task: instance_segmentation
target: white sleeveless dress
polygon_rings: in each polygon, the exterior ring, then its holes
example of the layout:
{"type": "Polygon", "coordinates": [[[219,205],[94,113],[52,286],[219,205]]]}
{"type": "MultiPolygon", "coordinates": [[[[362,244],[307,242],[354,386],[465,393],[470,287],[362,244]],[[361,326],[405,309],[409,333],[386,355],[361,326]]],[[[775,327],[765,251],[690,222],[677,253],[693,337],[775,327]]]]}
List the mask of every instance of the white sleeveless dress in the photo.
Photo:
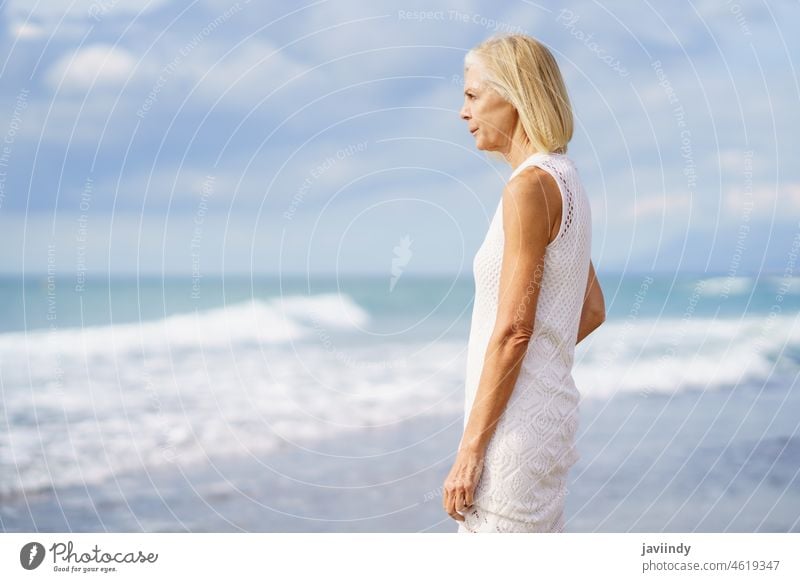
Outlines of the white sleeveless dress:
{"type": "MultiPolygon", "coordinates": [[[[559,185],[563,206],[560,230],[557,236],[547,247],[532,336],[516,383],[506,407],[487,446],[483,471],[475,491],[473,505],[464,510],[465,521],[459,523],[458,532],[563,532],[567,473],[580,457],[575,446],[580,396],[571,373],[580,318],[589,270],[591,235],[591,209],[576,167],[565,154],[537,153],[522,162],[511,175],[510,180],[525,168],[535,165],[550,173],[559,185]]],[[[478,387],[488,342],[495,323],[498,304],[499,282],[504,245],[502,197],[484,239],[473,261],[475,294],[468,347],[466,378],[464,427],[467,422],[478,387]]]]}

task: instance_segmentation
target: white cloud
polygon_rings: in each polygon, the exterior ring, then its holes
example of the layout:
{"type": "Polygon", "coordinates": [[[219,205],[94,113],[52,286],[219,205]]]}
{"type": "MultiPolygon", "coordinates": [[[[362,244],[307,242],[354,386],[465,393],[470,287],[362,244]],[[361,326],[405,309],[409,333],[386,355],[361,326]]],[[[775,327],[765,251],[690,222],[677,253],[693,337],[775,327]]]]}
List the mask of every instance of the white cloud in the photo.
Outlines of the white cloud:
{"type": "Polygon", "coordinates": [[[777,185],[762,185],[753,187],[750,191],[740,188],[732,188],[727,191],[724,202],[724,210],[733,217],[740,217],[751,213],[754,217],[771,218],[778,220],[787,220],[795,222],[800,209],[800,182],[790,182],[777,185]]]}
{"type": "MultiPolygon", "coordinates": [[[[203,97],[205,103],[212,104],[224,94],[223,102],[241,107],[253,107],[281,84],[302,73],[307,67],[262,39],[252,38],[228,54],[229,47],[215,41],[204,41],[195,47],[186,59],[181,62],[175,72],[176,80],[182,80],[190,84],[195,95],[203,97]]],[[[171,40],[175,43],[180,39],[175,38],[171,40]]]]}
{"type": "Polygon", "coordinates": [[[97,44],[80,49],[73,53],[63,56],[50,67],[46,75],[47,82],[53,88],[62,88],[80,91],[89,90],[94,86],[107,85],[122,85],[131,74],[136,65],[136,60],[132,54],[122,48],[103,44],[97,44]]]}
{"type": "Polygon", "coordinates": [[[24,0],[9,0],[4,7],[10,17],[19,20],[33,20],[43,22],[48,28],[64,20],[85,20],[89,23],[94,21],[93,15],[101,14],[117,16],[128,16],[140,14],[150,11],[168,2],[168,0],[150,0],[144,3],[138,2],[127,2],[120,0],[97,0],[90,2],[77,2],[73,0],[51,0],[35,2],[24,0]]]}
{"type": "Polygon", "coordinates": [[[102,21],[117,17],[122,18],[138,17],[167,3],[170,0],[149,0],[144,3],[118,0],[93,0],[88,2],[71,0],[49,0],[33,2],[25,0],[9,0],[3,4],[3,8],[10,23],[11,36],[16,36],[20,29],[26,36],[19,35],[19,38],[42,38],[46,33],[48,37],[63,40],[83,38],[88,31],[102,21]]]}
{"type": "Polygon", "coordinates": [[[25,40],[38,38],[43,36],[45,31],[42,27],[33,23],[25,22],[18,22],[11,25],[11,35],[20,40],[25,40]]]}

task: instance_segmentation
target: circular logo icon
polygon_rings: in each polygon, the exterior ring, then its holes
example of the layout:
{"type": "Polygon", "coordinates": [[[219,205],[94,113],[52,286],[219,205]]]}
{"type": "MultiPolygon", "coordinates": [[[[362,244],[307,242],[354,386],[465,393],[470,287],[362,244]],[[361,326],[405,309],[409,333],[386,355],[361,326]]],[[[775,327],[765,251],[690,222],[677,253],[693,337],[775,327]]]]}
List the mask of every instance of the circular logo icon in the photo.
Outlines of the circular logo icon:
{"type": "Polygon", "coordinates": [[[45,549],[43,545],[37,542],[29,542],[23,546],[20,552],[20,562],[23,568],[27,570],[32,570],[38,567],[44,559],[45,555],[45,549]]]}

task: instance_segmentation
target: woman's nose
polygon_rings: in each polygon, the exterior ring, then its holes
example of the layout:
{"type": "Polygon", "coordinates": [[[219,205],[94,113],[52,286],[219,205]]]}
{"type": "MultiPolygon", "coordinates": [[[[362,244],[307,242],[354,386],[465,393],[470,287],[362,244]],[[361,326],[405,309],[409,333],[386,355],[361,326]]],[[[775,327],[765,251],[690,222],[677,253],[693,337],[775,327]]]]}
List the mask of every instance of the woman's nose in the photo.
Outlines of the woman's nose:
{"type": "Polygon", "coordinates": [[[468,113],[466,105],[463,105],[459,113],[461,118],[465,120],[469,119],[469,113],[468,113]]]}

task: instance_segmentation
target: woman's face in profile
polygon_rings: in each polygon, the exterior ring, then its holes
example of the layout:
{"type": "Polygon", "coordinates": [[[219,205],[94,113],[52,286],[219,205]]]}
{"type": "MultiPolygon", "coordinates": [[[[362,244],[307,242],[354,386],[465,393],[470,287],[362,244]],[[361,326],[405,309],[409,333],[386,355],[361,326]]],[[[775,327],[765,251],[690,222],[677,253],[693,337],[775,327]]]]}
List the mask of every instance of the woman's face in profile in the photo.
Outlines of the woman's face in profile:
{"type": "Polygon", "coordinates": [[[487,84],[482,81],[483,77],[482,65],[478,63],[472,65],[465,70],[464,96],[464,104],[459,115],[467,122],[468,128],[476,140],[476,146],[479,150],[496,151],[503,153],[510,151],[511,141],[518,118],[516,109],[487,84]]]}

